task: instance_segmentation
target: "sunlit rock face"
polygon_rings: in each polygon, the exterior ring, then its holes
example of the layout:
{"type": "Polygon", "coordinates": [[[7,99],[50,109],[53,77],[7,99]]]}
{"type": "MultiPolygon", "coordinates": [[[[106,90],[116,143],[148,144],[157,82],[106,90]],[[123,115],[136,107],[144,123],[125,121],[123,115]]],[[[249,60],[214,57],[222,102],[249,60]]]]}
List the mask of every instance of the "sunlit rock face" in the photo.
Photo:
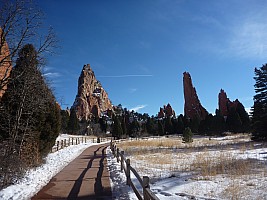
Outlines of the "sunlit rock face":
{"type": "Polygon", "coordinates": [[[102,113],[113,110],[112,104],[108,97],[107,93],[104,89],[101,84],[96,78],[94,73],[89,64],[83,66],[83,68],[80,76],[78,82],[78,91],[73,107],[75,109],[77,116],[79,120],[86,120],[86,121],[91,119],[94,117],[100,117],[102,113]]]}
{"type": "Polygon", "coordinates": [[[208,114],[207,110],[202,106],[198,97],[196,91],[195,87],[193,87],[192,80],[190,75],[188,72],[184,72],[183,74],[183,78],[184,96],[184,101],[185,99],[184,108],[184,115],[188,118],[192,119],[196,117],[197,117],[201,120],[204,120],[208,114]]]}
{"type": "MultiPolygon", "coordinates": [[[[4,81],[6,84],[6,81],[10,75],[11,70],[12,68],[11,64],[10,53],[7,42],[4,39],[2,35],[2,30],[0,27],[0,85],[2,86],[4,81]]],[[[2,97],[7,87],[5,83],[4,86],[5,87],[0,87],[0,98],[2,97]]]]}

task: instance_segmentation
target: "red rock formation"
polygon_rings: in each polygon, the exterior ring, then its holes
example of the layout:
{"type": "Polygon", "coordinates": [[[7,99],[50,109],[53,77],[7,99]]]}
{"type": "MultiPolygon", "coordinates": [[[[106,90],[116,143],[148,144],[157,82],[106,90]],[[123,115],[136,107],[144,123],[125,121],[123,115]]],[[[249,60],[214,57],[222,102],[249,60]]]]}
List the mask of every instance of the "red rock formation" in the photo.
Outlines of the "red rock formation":
{"type": "Polygon", "coordinates": [[[184,106],[184,115],[187,117],[192,119],[197,116],[198,118],[199,116],[200,120],[204,120],[205,118],[208,114],[207,110],[202,106],[199,100],[197,95],[196,90],[193,86],[190,74],[188,72],[184,72],[183,75],[184,96],[185,103],[184,106]]]}
{"type": "Polygon", "coordinates": [[[218,100],[219,104],[219,110],[221,115],[224,116],[228,116],[229,112],[232,108],[236,109],[238,104],[240,103],[238,99],[237,99],[234,101],[233,102],[228,99],[230,98],[227,98],[227,96],[226,92],[222,89],[221,89],[219,94],[218,96],[219,102],[218,100]]]}
{"type": "Polygon", "coordinates": [[[218,97],[219,109],[220,113],[222,116],[226,116],[228,115],[228,111],[227,106],[229,99],[228,100],[227,95],[223,89],[221,89],[219,94],[218,97]]]}
{"type": "Polygon", "coordinates": [[[165,116],[164,109],[160,107],[160,111],[158,113],[158,118],[164,118],[165,116]]]}
{"type": "Polygon", "coordinates": [[[6,89],[7,79],[10,75],[11,70],[12,68],[11,63],[10,54],[9,50],[8,45],[4,39],[2,35],[2,30],[0,27],[0,99],[4,93],[6,89]],[[5,86],[2,88],[3,84],[5,86]]]}
{"type": "Polygon", "coordinates": [[[83,66],[83,68],[80,76],[78,82],[78,93],[76,97],[75,101],[73,105],[76,111],[78,119],[80,120],[85,119],[83,120],[88,120],[95,116],[99,117],[100,116],[102,112],[109,110],[113,110],[113,108],[111,102],[108,97],[108,95],[104,89],[103,88],[101,84],[96,78],[89,64],[83,66]]]}
{"type": "Polygon", "coordinates": [[[165,104],[163,108],[160,108],[160,111],[158,113],[158,118],[171,117],[175,116],[175,112],[172,108],[170,104],[168,102],[167,107],[165,104]]]}

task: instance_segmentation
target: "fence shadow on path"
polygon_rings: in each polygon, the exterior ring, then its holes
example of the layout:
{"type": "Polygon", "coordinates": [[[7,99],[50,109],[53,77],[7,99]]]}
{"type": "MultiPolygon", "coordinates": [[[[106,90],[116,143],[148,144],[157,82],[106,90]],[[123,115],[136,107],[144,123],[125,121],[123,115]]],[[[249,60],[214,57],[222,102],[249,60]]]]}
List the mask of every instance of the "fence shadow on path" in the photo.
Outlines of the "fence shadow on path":
{"type": "Polygon", "coordinates": [[[104,169],[104,160],[106,157],[105,151],[106,151],[107,146],[101,146],[95,150],[93,155],[89,155],[89,157],[85,157],[84,159],[90,159],[87,165],[87,166],[82,172],[78,178],[75,182],[69,194],[67,199],[96,199],[107,200],[112,199],[111,190],[107,189],[104,190],[104,188],[102,184],[102,177],[104,169]],[[100,157],[98,172],[97,171],[97,176],[95,179],[94,188],[94,192],[95,194],[84,196],[79,196],[80,189],[84,178],[89,169],[92,168],[92,163],[97,161],[94,160],[99,159],[100,157]],[[101,148],[103,149],[99,155],[98,153],[101,148]]]}

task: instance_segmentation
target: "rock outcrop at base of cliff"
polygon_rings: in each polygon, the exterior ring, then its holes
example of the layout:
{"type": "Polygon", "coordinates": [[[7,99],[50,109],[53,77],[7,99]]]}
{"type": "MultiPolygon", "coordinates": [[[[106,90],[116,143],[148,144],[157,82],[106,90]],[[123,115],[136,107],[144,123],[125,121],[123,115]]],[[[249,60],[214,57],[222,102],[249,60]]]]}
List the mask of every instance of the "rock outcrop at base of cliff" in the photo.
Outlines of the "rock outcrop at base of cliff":
{"type": "Polygon", "coordinates": [[[11,71],[12,67],[11,64],[10,53],[7,42],[2,38],[2,30],[0,27],[0,98],[2,97],[6,89],[8,77],[10,76],[11,71]]]}
{"type": "Polygon", "coordinates": [[[184,72],[183,74],[183,78],[184,96],[184,101],[185,99],[184,108],[184,115],[188,118],[193,119],[197,116],[200,120],[204,120],[208,114],[207,110],[202,106],[198,97],[196,91],[195,87],[193,87],[192,80],[190,75],[188,72],[184,72]]]}
{"type": "Polygon", "coordinates": [[[79,120],[84,120],[88,121],[94,117],[100,117],[104,112],[108,111],[113,110],[113,107],[111,101],[109,100],[107,92],[104,89],[101,84],[96,78],[94,73],[89,64],[83,66],[83,68],[80,76],[78,82],[78,93],[77,93],[75,101],[72,108],[74,108],[76,112],[77,116],[79,120]]]}

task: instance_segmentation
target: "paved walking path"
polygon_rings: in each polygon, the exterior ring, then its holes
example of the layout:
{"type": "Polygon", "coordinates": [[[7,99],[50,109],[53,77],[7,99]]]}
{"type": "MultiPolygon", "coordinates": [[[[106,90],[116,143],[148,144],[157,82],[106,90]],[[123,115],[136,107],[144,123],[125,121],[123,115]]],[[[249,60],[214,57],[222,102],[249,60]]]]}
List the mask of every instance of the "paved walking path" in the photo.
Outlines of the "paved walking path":
{"type": "Polygon", "coordinates": [[[85,199],[108,200],[112,199],[111,187],[110,186],[109,173],[107,167],[106,153],[107,144],[92,146],[83,151],[83,153],[75,159],[61,171],[57,175],[53,177],[47,185],[32,198],[32,200],[39,200],[43,199],[45,200],[52,199],[50,200],[61,199],[69,199],[67,200],[76,199],[80,200],[85,199]]]}

